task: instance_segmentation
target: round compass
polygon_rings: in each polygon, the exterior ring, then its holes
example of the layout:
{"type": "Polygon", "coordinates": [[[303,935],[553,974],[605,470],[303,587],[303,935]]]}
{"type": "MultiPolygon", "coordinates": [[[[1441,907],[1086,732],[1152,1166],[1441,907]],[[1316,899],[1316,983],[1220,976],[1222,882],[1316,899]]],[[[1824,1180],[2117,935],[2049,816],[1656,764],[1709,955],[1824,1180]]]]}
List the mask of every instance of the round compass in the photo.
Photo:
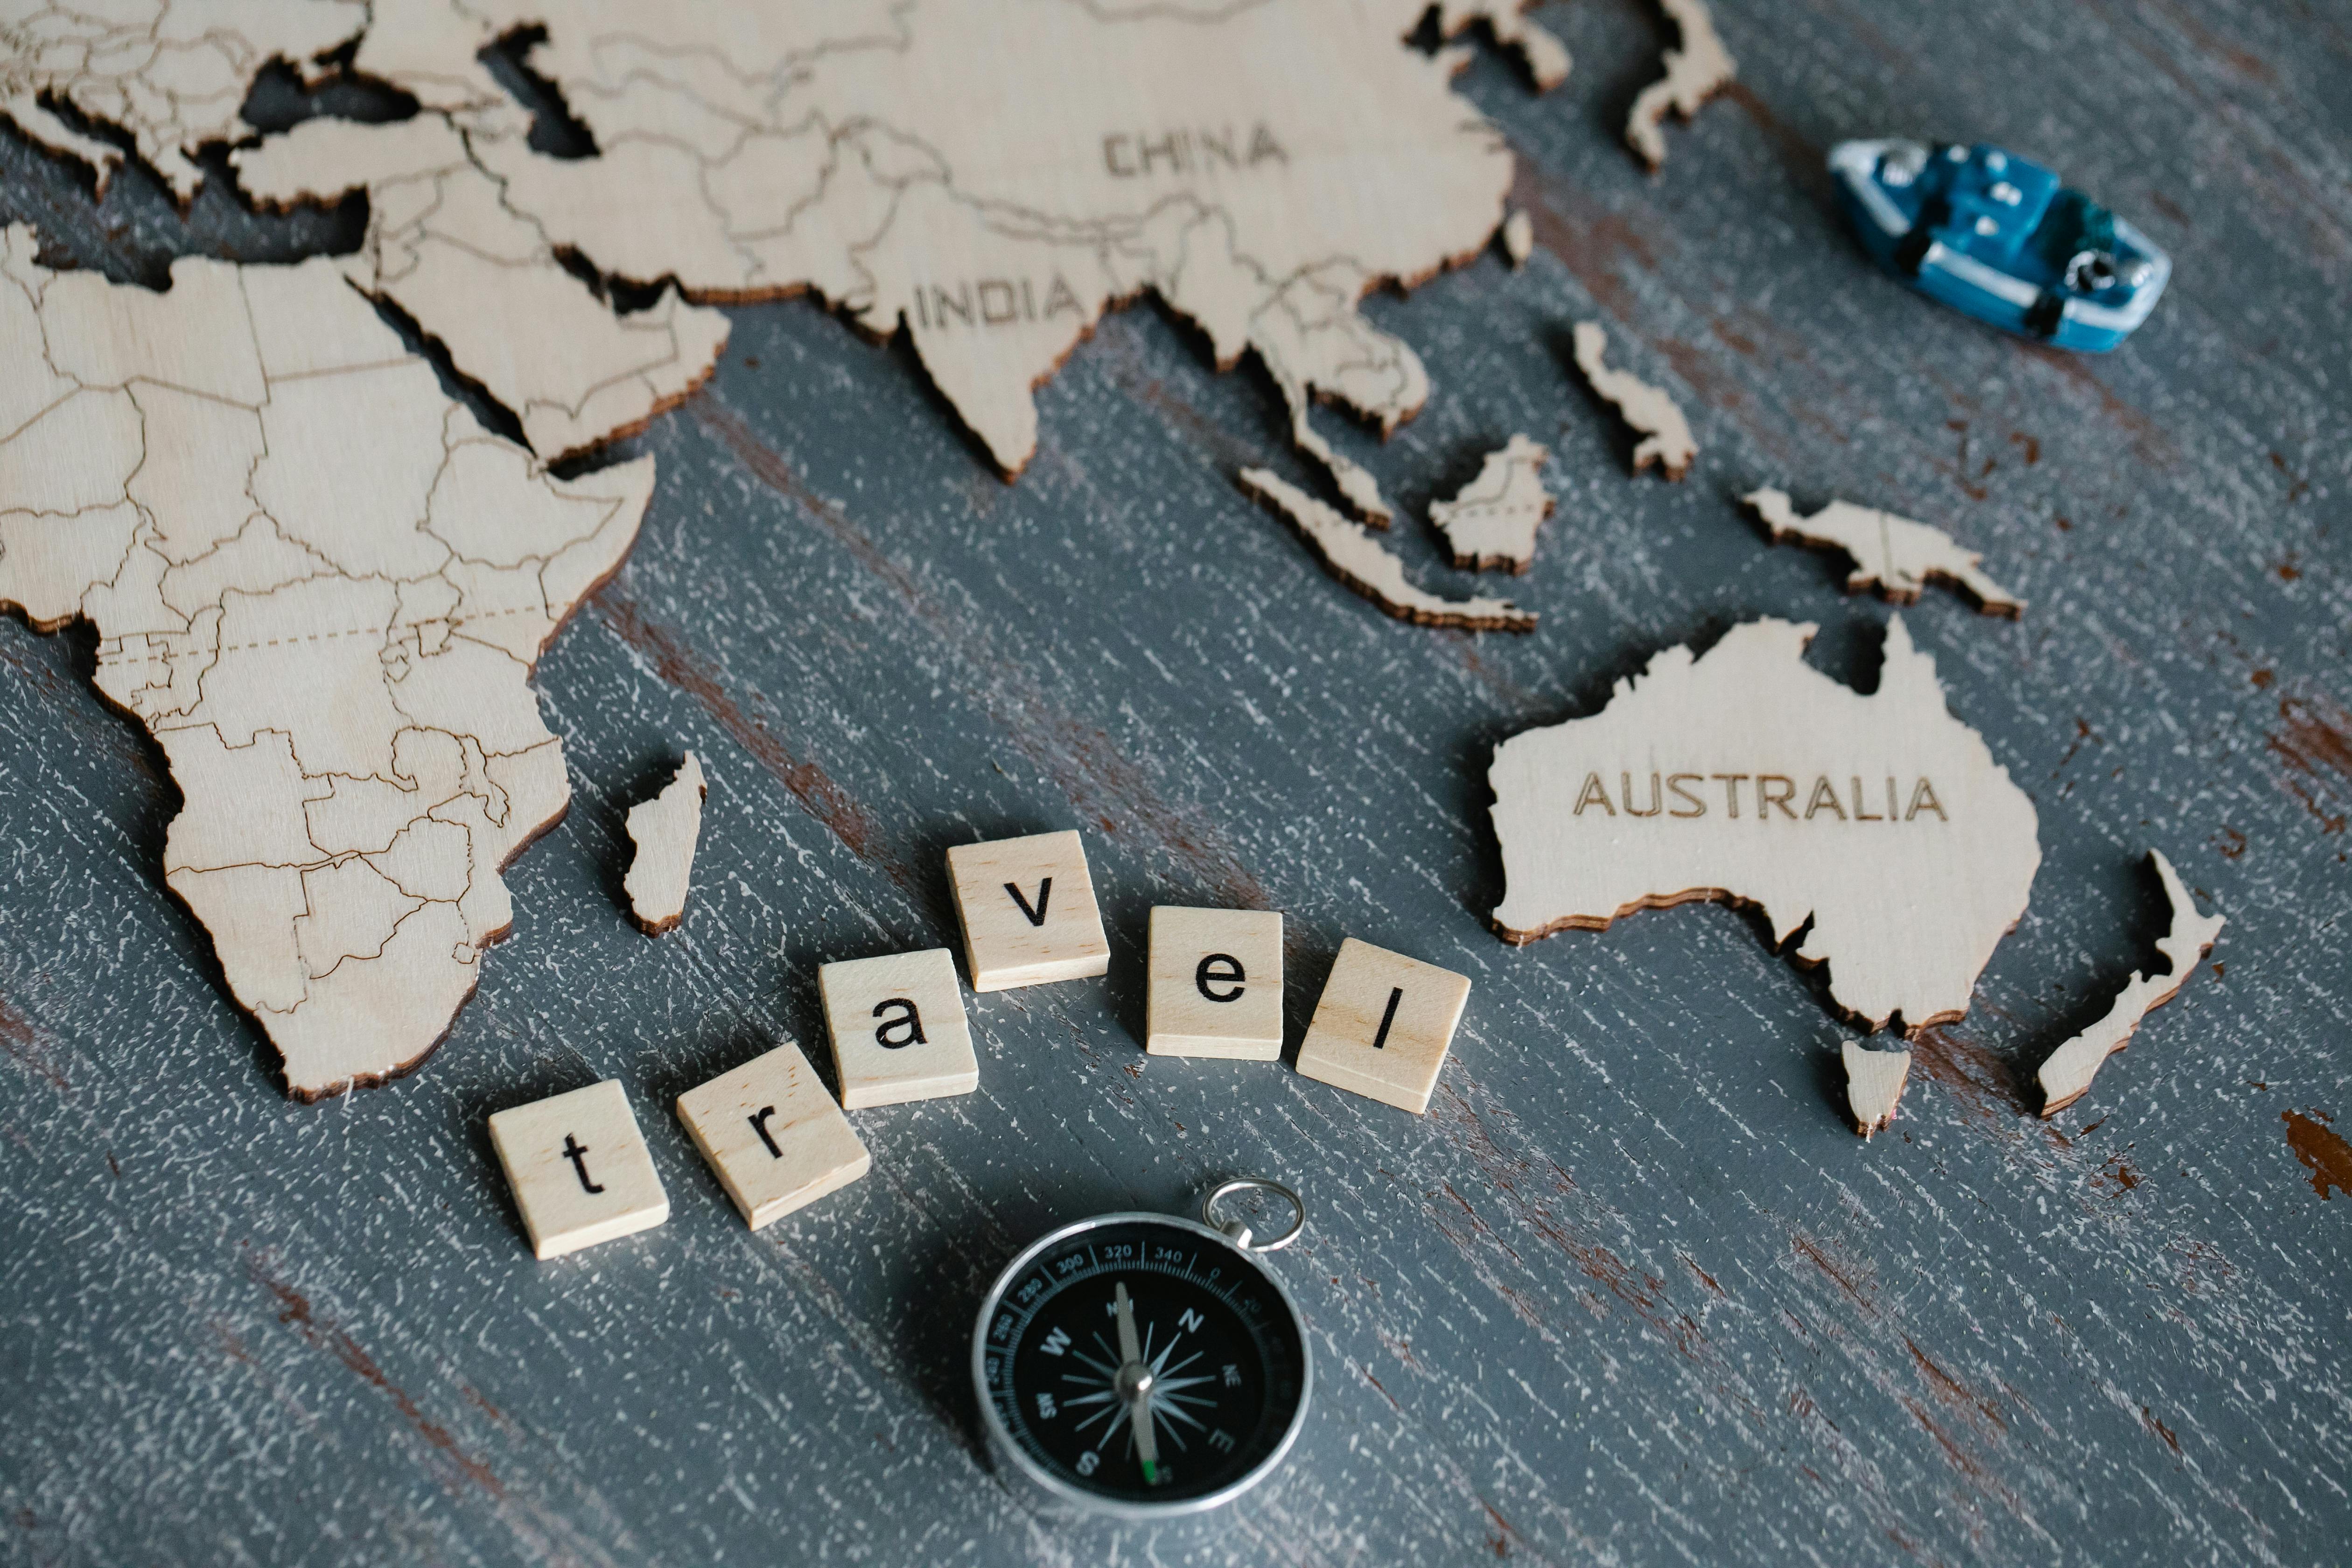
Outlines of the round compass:
{"type": "Polygon", "coordinates": [[[1225,1183],[1202,1204],[1203,1223],[1146,1213],[1104,1215],[1061,1228],[1027,1248],[998,1277],[974,1328],[973,1373],[987,1436],[1002,1467],[1045,1492],[1049,1506],[1135,1521],[1200,1512],[1226,1503],[1263,1479],[1285,1458],[1305,1420],[1312,1370],[1302,1321],[1286,1289],[1255,1254],[1288,1244],[1303,1226],[1304,1207],[1287,1187],[1254,1180],[1225,1183]],[[1216,1203],[1247,1188],[1276,1194],[1297,1211],[1287,1231],[1261,1243],[1243,1223],[1215,1224],[1216,1203]]]}

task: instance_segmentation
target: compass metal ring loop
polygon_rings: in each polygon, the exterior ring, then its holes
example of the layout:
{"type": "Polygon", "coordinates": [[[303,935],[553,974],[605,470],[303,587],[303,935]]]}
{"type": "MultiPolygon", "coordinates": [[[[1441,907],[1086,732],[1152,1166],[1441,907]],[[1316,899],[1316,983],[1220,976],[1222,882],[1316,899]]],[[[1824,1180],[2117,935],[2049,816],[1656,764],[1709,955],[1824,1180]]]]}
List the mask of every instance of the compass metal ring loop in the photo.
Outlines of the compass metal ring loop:
{"type": "Polygon", "coordinates": [[[1220,1184],[1202,1199],[1200,1211],[1203,1223],[1224,1233],[1235,1246],[1253,1252],[1271,1252],[1287,1247],[1303,1232],[1306,1215],[1303,1199],[1293,1188],[1268,1178],[1234,1178],[1220,1184]],[[1257,1190],[1277,1195],[1291,1206],[1294,1216],[1287,1227],[1269,1240],[1257,1240],[1249,1225],[1238,1219],[1220,1219],[1214,1211],[1220,1200],[1234,1194],[1257,1190]]]}

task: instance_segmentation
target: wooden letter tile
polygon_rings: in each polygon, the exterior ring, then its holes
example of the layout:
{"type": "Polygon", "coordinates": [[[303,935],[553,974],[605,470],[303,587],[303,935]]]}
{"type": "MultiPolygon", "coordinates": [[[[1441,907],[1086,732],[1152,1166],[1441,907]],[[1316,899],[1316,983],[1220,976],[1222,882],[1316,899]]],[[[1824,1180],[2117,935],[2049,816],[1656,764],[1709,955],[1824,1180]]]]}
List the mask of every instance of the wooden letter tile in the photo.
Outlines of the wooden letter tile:
{"type": "Polygon", "coordinates": [[[963,932],[967,963],[975,993],[1104,974],[1108,968],[1108,950],[1078,833],[1067,831],[953,847],[947,858],[963,932]]]}
{"type": "Polygon", "coordinates": [[[496,1113],[488,1119],[488,1131],[539,1259],[550,1258],[661,1225],[668,1216],[667,1198],[619,1081],[607,1081],[496,1113]]]}
{"type": "Polygon", "coordinates": [[[1466,1001],[1470,984],[1465,976],[1351,939],[1343,942],[1301,1047],[1297,1068],[1301,1074],[1419,1114],[1424,1112],[1466,1001]]]}
{"type": "Polygon", "coordinates": [[[677,1097],[676,1111],[729,1195],[754,1230],[857,1179],[869,1170],[871,1157],[795,1044],[790,1042],[677,1097]]]}
{"type": "Polygon", "coordinates": [[[844,1106],[854,1109],[970,1093],[978,1086],[978,1068],[952,957],[944,948],[824,964],[817,974],[844,1106]]]}
{"type": "Polygon", "coordinates": [[[1150,910],[1146,1050],[1154,1054],[1263,1060],[1277,1059],[1283,1044],[1283,958],[1281,913],[1268,911],[1158,906],[1150,910]]]}

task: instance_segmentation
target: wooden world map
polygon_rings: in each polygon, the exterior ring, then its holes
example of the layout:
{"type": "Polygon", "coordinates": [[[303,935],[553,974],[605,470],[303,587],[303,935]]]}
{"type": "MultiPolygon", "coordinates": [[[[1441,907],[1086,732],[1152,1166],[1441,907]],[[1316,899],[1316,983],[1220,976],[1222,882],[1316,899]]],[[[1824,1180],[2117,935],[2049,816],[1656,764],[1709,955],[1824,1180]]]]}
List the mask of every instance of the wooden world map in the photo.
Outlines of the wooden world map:
{"type": "MultiPolygon", "coordinates": [[[[114,126],[184,203],[205,177],[191,154],[224,142],[242,196],[280,209],[364,195],[367,229],[355,252],[283,267],[182,260],[161,294],[47,268],[25,225],[0,237],[0,596],[45,628],[81,616],[99,628],[98,686],[154,734],[186,799],[166,845],[166,879],[214,937],[230,990],[268,1032],[296,1094],[315,1098],[414,1068],[443,1037],[513,913],[500,872],[569,803],[563,759],[528,682],[537,658],[577,605],[625,560],[656,485],[651,458],[554,476],[694,393],[727,342],[726,305],[810,294],[874,341],[903,334],[945,400],[1008,479],[1038,448],[1036,390],[1108,310],[1150,294],[1201,330],[1220,370],[1254,357],[1339,507],[1262,468],[1238,474],[1341,580],[1401,619],[1477,630],[1531,631],[1536,616],[1498,597],[1450,598],[1416,585],[1380,535],[1397,512],[1370,474],[1318,433],[1312,410],[1333,402],[1386,434],[1432,395],[1421,359],[1359,310],[1373,289],[1417,285],[1501,237],[1516,262],[1529,243],[1501,137],[1452,87],[1472,26],[1518,55],[1538,90],[1568,76],[1568,53],[1507,0],[1323,5],[1032,0],[991,10],[864,0],[663,10],[606,0],[383,0],[374,5],[82,0],[0,22],[0,115],[105,181],[123,154],[76,121],[114,126]],[[257,138],[238,120],[257,73],[273,63],[373,80],[415,106],[388,122],[317,117],[257,138]],[[593,142],[593,156],[552,156],[485,52],[513,42],[593,142]],[[520,432],[520,443],[484,427],[378,313],[409,322],[520,432]]],[[[1674,649],[1603,715],[1516,738],[1497,752],[1496,819],[1512,888],[1495,922],[1513,941],[1695,897],[1761,903],[1781,939],[1811,922],[1801,961],[1832,963],[1832,997],[1871,1028],[1953,1019],[2024,901],[2039,856],[2032,807],[1945,704],[1930,662],[1895,625],[1885,689],[1863,699],[1801,664],[1807,627],[1746,626],[1700,659],[1674,649]],[[1859,830],[1873,822],[1908,835],[1813,858],[1831,879],[1791,875],[1784,835],[1859,830]],[[1706,826],[1708,780],[1748,782],[1751,826],[1738,826],[1738,783],[1706,826]]],[[[1750,497],[1775,535],[1847,551],[1860,585],[1906,599],[1939,576],[2003,614],[2022,608],[1936,529],[1842,501],[1802,520],[1770,489],[1750,497]]],[[[1520,435],[1430,517],[1458,566],[1526,572],[1551,508],[1544,447],[1520,435]]],[[[1689,115],[1737,69],[1697,0],[1669,0],[1681,44],[1633,106],[1627,141],[1655,169],[1668,111],[1689,115]]],[[[1698,447],[1672,397],[1608,363],[1605,333],[1577,324],[1574,363],[1640,437],[1631,463],[1682,479],[1698,447]]],[[[631,883],[648,931],[680,918],[693,833],[647,828],[667,847],[631,883]]]]}

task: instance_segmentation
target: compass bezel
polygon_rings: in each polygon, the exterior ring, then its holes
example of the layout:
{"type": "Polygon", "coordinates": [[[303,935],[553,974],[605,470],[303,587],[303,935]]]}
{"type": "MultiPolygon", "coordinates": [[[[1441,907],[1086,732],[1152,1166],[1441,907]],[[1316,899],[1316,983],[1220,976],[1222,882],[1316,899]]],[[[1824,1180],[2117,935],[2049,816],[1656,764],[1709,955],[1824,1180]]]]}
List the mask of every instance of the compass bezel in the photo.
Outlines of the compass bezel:
{"type": "Polygon", "coordinates": [[[1261,1484],[1287,1458],[1304,1426],[1313,1393],[1313,1359],[1303,1316],[1283,1280],[1255,1254],[1215,1227],[1182,1217],[1147,1211],[1125,1211],[1092,1216],[1061,1227],[1032,1243],[1004,1267],[985,1296],[974,1322],[971,1364],[973,1387],[988,1447],[1001,1471],[1015,1474],[1041,1494],[1049,1510],[1122,1522],[1159,1522],[1205,1514],[1230,1504],[1261,1484]],[[1092,1231],[1121,1225],[1153,1226],[1218,1246],[1225,1256],[1246,1265],[1269,1288],[1286,1313],[1299,1350],[1299,1393],[1281,1435],[1258,1463],[1217,1490],[1164,1502],[1117,1498],[1088,1489],[1049,1469],[1011,1434],[997,1408],[988,1373],[988,1330],[1008,1292],[1043,1256],[1092,1231]]]}

